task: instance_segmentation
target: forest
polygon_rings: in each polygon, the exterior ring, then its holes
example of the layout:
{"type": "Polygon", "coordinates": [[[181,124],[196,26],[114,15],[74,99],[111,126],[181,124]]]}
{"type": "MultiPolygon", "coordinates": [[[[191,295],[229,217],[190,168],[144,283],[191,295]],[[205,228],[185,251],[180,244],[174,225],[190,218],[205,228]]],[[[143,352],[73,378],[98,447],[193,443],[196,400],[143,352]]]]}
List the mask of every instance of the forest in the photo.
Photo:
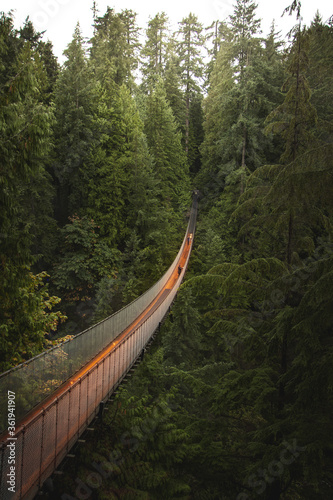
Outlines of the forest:
{"type": "Polygon", "coordinates": [[[333,17],[324,21],[318,11],[309,26],[303,25],[301,0],[294,0],[284,13],[293,16],[296,24],[284,41],[272,23],[269,35],[264,37],[253,0],[235,0],[233,14],[206,27],[191,13],[178,24],[178,31],[172,31],[164,11],[151,18],[144,30],[137,25],[137,14],[130,10],[99,12],[95,1],[92,8],[93,37],[87,41],[78,24],[64,53],[66,61],[60,66],[44,33],[37,32],[28,17],[21,29],[14,28],[14,13],[0,13],[0,367],[2,373],[94,324],[133,300],[157,281],[175,257],[183,237],[193,189],[200,190],[199,216],[189,268],[176,300],[153,345],[131,379],[119,389],[93,437],[77,450],[75,461],[66,462],[63,475],[53,482],[44,498],[56,499],[195,500],[326,500],[333,497],[333,188],[333,17]]]}

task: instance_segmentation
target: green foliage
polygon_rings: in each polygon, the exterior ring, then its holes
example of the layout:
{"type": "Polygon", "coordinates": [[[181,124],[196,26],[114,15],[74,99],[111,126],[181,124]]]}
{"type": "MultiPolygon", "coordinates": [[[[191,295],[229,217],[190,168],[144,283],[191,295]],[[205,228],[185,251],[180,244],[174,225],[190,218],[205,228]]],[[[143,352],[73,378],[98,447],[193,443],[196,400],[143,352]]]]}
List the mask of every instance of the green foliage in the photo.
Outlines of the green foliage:
{"type": "Polygon", "coordinates": [[[230,16],[230,23],[222,28],[218,41],[219,49],[214,55],[215,62],[210,74],[210,86],[208,95],[204,102],[204,125],[205,136],[201,148],[203,167],[197,178],[201,188],[207,185],[211,196],[214,189],[219,196],[230,175],[239,174],[239,194],[244,191],[247,175],[265,162],[267,157],[274,157],[273,148],[274,139],[264,134],[264,122],[268,114],[281,100],[279,91],[282,83],[282,58],[279,52],[280,44],[275,40],[276,36],[273,29],[266,42],[266,47],[264,51],[258,36],[259,21],[255,19],[255,3],[243,0],[236,3],[234,16],[230,16]]]}
{"type": "Polygon", "coordinates": [[[56,124],[54,128],[54,138],[55,142],[54,159],[52,166],[52,173],[55,179],[57,187],[57,197],[55,210],[58,221],[63,225],[67,222],[68,217],[80,211],[86,199],[86,184],[91,174],[87,170],[87,166],[89,155],[96,139],[94,130],[96,109],[97,85],[87,61],[83,40],[79,25],[77,25],[71,42],[64,53],[67,59],[58,78],[55,90],[55,108],[56,124]]]}
{"type": "MultiPolygon", "coordinates": [[[[71,470],[84,481],[94,461],[108,460],[113,472],[95,494],[101,498],[183,499],[260,498],[264,500],[323,499],[331,497],[332,473],[332,277],[332,23],[323,24],[318,14],[309,28],[295,27],[287,49],[279,39],[273,24],[267,39],[260,38],[255,4],[250,0],[236,0],[233,14],[226,21],[213,23],[206,38],[202,26],[192,13],[182,20],[177,36],[169,36],[166,14],[160,13],[150,20],[143,50],[143,83],[136,88],[133,75],[138,66],[139,41],[136,14],[128,10],[117,13],[112,8],[99,18],[94,1],[94,35],[87,51],[78,25],[65,54],[67,59],[59,73],[50,43],[45,44],[28,19],[17,33],[11,15],[0,18],[0,352],[3,370],[36,354],[45,346],[45,338],[64,318],[63,312],[52,312],[60,299],[49,294],[47,282],[63,297],[62,308],[70,318],[66,328],[56,333],[73,333],[114,312],[148,288],[173,260],[182,237],[190,191],[190,172],[201,192],[200,215],[188,274],[152,353],[148,353],[125,389],[121,389],[99,428],[100,439],[93,439],[71,470]],[[204,66],[201,49],[211,36],[211,62],[204,66]],[[53,192],[55,216],[62,229],[57,229],[51,208],[53,192]],[[207,78],[207,94],[202,98],[203,77],[207,78]],[[52,261],[55,265],[46,273],[42,269],[52,261]]],[[[300,18],[300,2],[295,0],[286,10],[300,18]]]]}
{"type": "Polygon", "coordinates": [[[177,366],[189,368],[193,363],[198,361],[199,352],[199,348],[201,340],[200,327],[200,317],[197,311],[193,306],[193,300],[191,296],[190,289],[185,289],[184,291],[180,291],[174,308],[172,314],[172,323],[168,331],[163,340],[164,356],[168,363],[177,366]]]}
{"type": "Polygon", "coordinates": [[[119,309],[123,305],[117,301],[100,306],[100,290],[105,282],[117,280],[119,271],[121,267],[121,253],[115,248],[110,248],[100,236],[100,230],[95,221],[86,216],[81,218],[75,214],[70,220],[59,232],[59,241],[58,254],[55,258],[52,270],[52,285],[56,291],[63,299],[62,310],[70,319],[58,333],[58,335],[76,334],[90,326],[93,320],[97,321],[103,319],[111,313],[116,305],[119,309]],[[103,316],[99,315],[102,307],[103,316]]]}
{"type": "Polygon", "coordinates": [[[184,97],[184,93],[181,84],[181,73],[176,52],[175,43],[170,44],[163,78],[167,99],[177,123],[178,130],[182,132],[183,139],[185,135],[185,126],[186,104],[184,97]]]}
{"type": "Polygon", "coordinates": [[[332,44],[333,42],[331,25],[324,25],[318,13],[317,13],[308,31],[309,41],[309,48],[308,53],[309,63],[307,69],[307,80],[311,90],[311,102],[316,109],[317,115],[316,134],[322,140],[327,141],[330,134],[330,129],[332,121],[332,101],[331,97],[332,79],[332,44]]]}
{"type": "Polygon", "coordinates": [[[59,65],[56,58],[53,53],[53,47],[51,41],[44,42],[42,39],[44,33],[36,32],[34,27],[28,16],[23,26],[19,31],[20,39],[29,42],[32,48],[37,51],[41,58],[47,75],[47,85],[45,89],[43,98],[47,104],[49,104],[59,72],[59,65]]]}
{"type": "Polygon", "coordinates": [[[66,299],[71,301],[88,300],[94,294],[94,287],[104,275],[109,278],[116,276],[119,253],[110,249],[104,242],[100,240],[98,228],[95,222],[87,217],[79,218],[77,215],[70,219],[70,223],[64,226],[60,231],[62,244],[53,274],[53,281],[57,288],[66,299]]]}
{"type": "MultiPolygon", "coordinates": [[[[18,40],[13,28],[13,19],[2,14],[0,22],[0,48],[1,54],[0,77],[1,84],[0,95],[0,267],[0,317],[2,370],[39,352],[42,348],[44,336],[57,317],[45,312],[48,300],[40,288],[43,274],[33,275],[30,269],[36,258],[36,254],[44,253],[45,258],[49,257],[54,247],[50,235],[54,227],[50,214],[51,210],[50,197],[50,180],[45,170],[45,162],[50,152],[51,128],[53,121],[53,110],[45,105],[45,94],[47,86],[46,73],[38,52],[29,41],[18,40]],[[50,241],[49,247],[44,243],[50,241]]],[[[49,305],[57,303],[58,298],[50,299],[49,305]]]]}
{"type": "Polygon", "coordinates": [[[116,13],[112,8],[108,7],[104,16],[95,18],[94,23],[94,36],[92,40],[91,57],[97,70],[97,77],[101,80],[101,75],[105,69],[109,74],[109,78],[118,85],[126,85],[130,90],[133,85],[133,79],[132,72],[136,69],[138,64],[137,57],[137,52],[140,47],[138,40],[138,28],[136,24],[136,14],[131,10],[124,10],[120,13],[116,13]]]}
{"type": "Polygon", "coordinates": [[[48,282],[49,276],[44,272],[34,275],[23,268],[9,269],[8,267],[4,270],[16,280],[17,284],[15,288],[12,283],[8,283],[1,293],[1,323],[0,327],[1,337],[0,349],[1,359],[0,370],[4,371],[40,353],[44,346],[44,340],[50,331],[56,331],[59,322],[65,321],[66,317],[60,311],[52,312],[53,308],[62,300],[58,297],[48,295],[48,285],[43,282],[45,278],[48,282]]]}
{"type": "Polygon", "coordinates": [[[159,81],[154,90],[147,99],[147,110],[145,128],[149,148],[152,155],[157,178],[163,187],[161,193],[163,203],[175,208],[179,214],[179,208],[184,211],[188,205],[189,200],[187,190],[189,185],[187,160],[182,147],[180,134],[177,130],[177,126],[169,104],[168,105],[166,94],[162,80],[159,81]]]}
{"type": "Polygon", "coordinates": [[[311,92],[306,77],[306,71],[308,64],[308,37],[304,30],[296,33],[293,47],[289,55],[289,65],[287,69],[289,75],[284,84],[283,89],[285,92],[284,102],[271,113],[267,119],[267,132],[273,132],[281,135],[284,140],[285,148],[283,155],[281,157],[281,162],[287,163],[296,159],[296,156],[302,153],[311,139],[311,131],[316,123],[316,112],[310,101],[311,92]]]}
{"type": "Polygon", "coordinates": [[[100,141],[92,150],[89,162],[92,166],[94,173],[89,183],[88,206],[88,213],[94,216],[101,228],[101,233],[111,245],[122,243],[129,234],[130,229],[129,224],[130,212],[134,209],[128,204],[133,196],[133,191],[137,191],[137,186],[148,180],[146,174],[149,169],[149,158],[142,131],[142,125],[134,103],[127,89],[123,86],[118,88],[114,85],[112,94],[106,89],[101,88],[99,110],[99,117],[97,123],[100,133],[100,141]]]}
{"type": "Polygon", "coordinates": [[[235,215],[245,217],[249,220],[243,230],[244,234],[254,227],[264,227],[269,235],[280,258],[285,258],[288,264],[296,263],[300,256],[309,255],[313,249],[313,239],[316,233],[325,229],[330,221],[325,215],[331,213],[331,204],[326,194],[326,188],[331,169],[330,160],[330,145],[325,141],[318,141],[315,133],[316,111],[310,101],[311,94],[306,75],[308,63],[307,52],[309,33],[296,31],[294,45],[289,56],[289,76],[285,83],[285,101],[268,116],[267,133],[274,132],[282,136],[285,146],[280,165],[261,166],[249,179],[249,188],[240,200],[241,204],[235,215]],[[322,197],[322,202],[317,203],[318,197],[322,197]]]}
{"type": "Polygon", "coordinates": [[[180,40],[178,44],[178,53],[181,61],[182,81],[184,88],[185,88],[186,98],[189,99],[191,94],[200,91],[200,87],[197,78],[201,78],[203,74],[203,63],[199,48],[201,47],[204,41],[204,37],[202,35],[202,25],[194,14],[191,13],[181,21],[179,30],[180,40]]]}
{"type": "Polygon", "coordinates": [[[184,92],[186,112],[185,113],[185,150],[187,155],[191,161],[191,170],[195,171],[198,170],[198,165],[192,167],[192,161],[197,160],[197,155],[192,159],[194,149],[199,147],[198,143],[193,143],[190,136],[191,112],[190,114],[191,104],[196,97],[200,95],[201,87],[201,80],[203,76],[203,62],[202,47],[205,41],[202,33],[203,29],[202,25],[194,14],[191,13],[181,21],[178,34],[179,40],[177,43],[177,52],[179,59],[180,78],[184,92]]]}
{"type": "Polygon", "coordinates": [[[160,77],[163,77],[165,73],[166,57],[168,42],[167,36],[168,20],[167,15],[163,12],[158,14],[148,22],[148,27],[146,31],[146,37],[147,37],[145,45],[142,51],[143,60],[142,65],[142,72],[144,76],[144,87],[150,89],[154,87],[160,77]]]}
{"type": "MultiPolygon", "coordinates": [[[[316,50],[321,23],[303,32],[297,30],[288,55],[288,73],[282,95],[279,90],[283,74],[282,58],[273,28],[264,45],[252,37],[257,27],[252,2],[238,1],[232,21],[235,32],[222,28],[215,45],[220,47],[210,79],[210,88],[205,103],[205,139],[203,148],[204,168],[196,177],[202,188],[201,210],[188,278],[182,286],[169,319],[164,323],[155,353],[147,356],[125,392],[121,393],[110,436],[122,429],[131,452],[114,441],[108,445],[121,451],[124,461],[118,473],[103,488],[103,496],[122,495],[126,498],[179,498],[208,499],[261,498],[266,500],[294,498],[323,499],[328,496],[332,479],[332,440],[329,433],[332,408],[332,352],[330,338],[332,326],[331,183],[331,151],[330,104],[324,112],[315,91],[318,84],[325,94],[331,73],[325,67],[329,56],[324,50],[321,64],[310,52],[316,50]],[[161,432],[159,437],[142,432],[142,419],[151,414],[151,406],[173,394],[168,414],[172,422],[169,439],[175,444],[179,436],[182,442],[169,460],[170,443],[162,439],[163,427],[155,422],[151,427],[161,432]],[[315,105],[319,105],[320,124],[315,128],[315,105]],[[264,134],[266,116],[270,124],[264,134]]],[[[139,243],[132,238],[130,256],[139,243]]],[[[329,41],[329,26],[321,31],[329,41]]]]}

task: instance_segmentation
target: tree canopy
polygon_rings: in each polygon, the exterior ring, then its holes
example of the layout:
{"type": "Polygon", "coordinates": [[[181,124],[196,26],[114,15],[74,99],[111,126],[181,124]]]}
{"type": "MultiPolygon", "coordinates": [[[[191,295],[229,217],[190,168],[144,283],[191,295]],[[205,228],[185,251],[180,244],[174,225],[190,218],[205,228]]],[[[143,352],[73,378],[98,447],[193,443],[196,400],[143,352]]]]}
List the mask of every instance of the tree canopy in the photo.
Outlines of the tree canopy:
{"type": "Polygon", "coordinates": [[[333,324],[332,195],[332,138],[333,24],[316,14],[309,27],[301,24],[302,2],[294,0],[286,11],[297,18],[287,40],[281,40],[273,22],[268,36],[263,36],[254,1],[236,0],[232,15],[205,28],[193,12],[182,19],[174,32],[164,11],[149,20],[143,39],[134,11],[109,8],[101,16],[93,2],[93,36],[88,42],[77,24],[61,67],[53,54],[52,44],[44,41],[29,19],[16,31],[12,14],[1,13],[0,26],[0,364],[2,372],[39,353],[58,338],[75,334],[117,310],[149,288],[168,267],[176,254],[185,230],[192,189],[200,190],[200,210],[190,265],[183,285],[154,345],[126,387],[121,387],[99,427],[99,435],[86,443],[62,478],[54,482],[54,498],[75,496],[77,478],[84,482],[91,468],[101,467],[107,457],[116,456],[95,494],[96,498],[152,499],[325,500],[332,496],[333,480],[332,445],[333,324]]]}

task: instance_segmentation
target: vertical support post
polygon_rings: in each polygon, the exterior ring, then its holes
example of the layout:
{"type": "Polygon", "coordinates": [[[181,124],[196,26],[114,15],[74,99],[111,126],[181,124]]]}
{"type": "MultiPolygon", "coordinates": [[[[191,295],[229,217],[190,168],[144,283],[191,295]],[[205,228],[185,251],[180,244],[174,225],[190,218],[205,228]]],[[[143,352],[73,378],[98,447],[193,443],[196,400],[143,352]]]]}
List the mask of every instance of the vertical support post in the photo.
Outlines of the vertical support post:
{"type": "Polygon", "coordinates": [[[42,415],[42,425],[41,444],[40,457],[40,461],[39,480],[39,489],[41,486],[41,482],[42,469],[43,457],[43,453],[44,445],[43,447],[44,437],[44,430],[45,424],[44,422],[46,410],[43,410],[42,415]]]}

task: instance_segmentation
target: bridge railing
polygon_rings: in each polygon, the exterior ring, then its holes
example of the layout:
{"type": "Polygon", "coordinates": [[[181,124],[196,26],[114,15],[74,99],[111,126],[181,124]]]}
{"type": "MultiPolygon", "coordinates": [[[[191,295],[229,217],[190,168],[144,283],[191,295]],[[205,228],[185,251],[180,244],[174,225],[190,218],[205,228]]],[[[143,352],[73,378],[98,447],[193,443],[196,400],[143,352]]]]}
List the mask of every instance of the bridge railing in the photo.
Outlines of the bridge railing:
{"type": "Polygon", "coordinates": [[[193,216],[190,216],[187,231],[181,247],[173,262],[162,278],[143,294],[132,302],[107,318],[78,334],[72,339],[52,348],[24,363],[0,375],[0,392],[1,396],[0,405],[0,434],[8,427],[8,411],[6,397],[2,397],[10,390],[16,394],[16,419],[19,420],[88,362],[132,323],[135,319],[153,300],[166,284],[173,272],[186,243],[186,236],[193,223],[193,216]]]}
{"type": "MultiPolygon", "coordinates": [[[[0,500],[32,500],[44,482],[57,468],[78,438],[98,413],[100,402],[106,400],[129,370],[166,314],[177,292],[186,269],[190,252],[183,251],[189,234],[194,232],[196,210],[192,210],[187,232],[179,253],[171,267],[159,282],[166,284],[179,262],[180,256],[183,268],[182,272],[172,287],[165,288],[155,304],[143,312],[142,308],[145,301],[141,302],[138,316],[143,313],[139,321],[135,321],[117,340],[103,350],[98,359],[93,361],[91,367],[80,370],[76,376],[60,387],[58,391],[37,407],[19,425],[14,437],[2,436],[0,452],[0,500]],[[15,464],[15,471],[11,472],[12,459],[15,464]],[[11,476],[15,488],[11,490],[11,476]]],[[[147,293],[147,305],[149,306],[162,289],[155,285],[147,293]],[[148,296],[153,288],[155,293],[148,296]]],[[[107,325],[107,319],[97,325],[107,325]]],[[[129,316],[126,317],[121,325],[128,321],[129,316]]],[[[104,333],[102,329],[99,333],[103,337],[104,333]]],[[[89,337],[89,344],[93,341],[89,337]]],[[[90,348],[86,351],[92,353],[90,348]]]]}

